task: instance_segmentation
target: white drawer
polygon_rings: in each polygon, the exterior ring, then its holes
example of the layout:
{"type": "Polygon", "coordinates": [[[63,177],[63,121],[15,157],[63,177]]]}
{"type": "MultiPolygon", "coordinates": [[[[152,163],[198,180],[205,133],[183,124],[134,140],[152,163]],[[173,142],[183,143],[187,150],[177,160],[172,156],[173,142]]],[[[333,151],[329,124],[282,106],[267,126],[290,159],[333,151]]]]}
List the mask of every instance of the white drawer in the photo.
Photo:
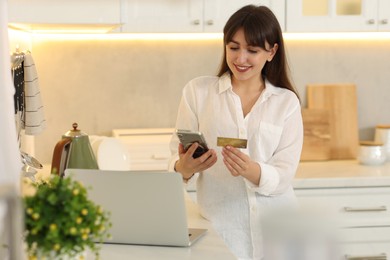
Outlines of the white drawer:
{"type": "Polygon", "coordinates": [[[264,241],[265,251],[268,255],[265,259],[280,260],[294,259],[305,260],[373,260],[379,260],[390,259],[390,226],[342,228],[333,226],[333,222],[326,218],[321,218],[300,212],[296,212],[281,211],[274,214],[263,216],[262,230],[264,241]]]}
{"type": "Polygon", "coordinates": [[[343,226],[353,227],[356,226],[371,226],[386,225],[390,224],[390,187],[371,187],[369,188],[345,188],[323,189],[296,189],[295,192],[298,198],[299,203],[304,208],[318,211],[326,215],[333,216],[340,220],[343,226]]]}
{"type": "Polygon", "coordinates": [[[340,252],[340,259],[357,260],[390,260],[390,226],[388,227],[380,227],[360,228],[344,229],[340,231],[340,252]]]}

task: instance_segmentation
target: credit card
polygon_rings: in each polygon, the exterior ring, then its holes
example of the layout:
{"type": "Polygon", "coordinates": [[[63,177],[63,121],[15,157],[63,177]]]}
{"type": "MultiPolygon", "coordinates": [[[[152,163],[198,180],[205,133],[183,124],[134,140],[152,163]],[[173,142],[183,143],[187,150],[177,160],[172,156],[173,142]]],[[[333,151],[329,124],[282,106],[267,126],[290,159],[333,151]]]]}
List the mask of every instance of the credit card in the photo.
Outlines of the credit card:
{"type": "Polygon", "coordinates": [[[236,148],[247,148],[247,139],[230,138],[222,137],[217,137],[217,146],[224,146],[222,147],[229,145],[236,148]]]}

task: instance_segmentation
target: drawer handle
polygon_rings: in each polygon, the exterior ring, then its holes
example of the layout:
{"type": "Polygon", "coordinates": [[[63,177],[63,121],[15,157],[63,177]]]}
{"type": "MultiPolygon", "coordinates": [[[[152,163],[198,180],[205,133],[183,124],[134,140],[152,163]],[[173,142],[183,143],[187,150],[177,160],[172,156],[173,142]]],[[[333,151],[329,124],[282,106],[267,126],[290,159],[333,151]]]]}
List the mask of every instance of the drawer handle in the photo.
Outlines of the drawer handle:
{"type": "Polygon", "coordinates": [[[354,256],[346,255],[345,258],[347,260],[387,260],[387,258],[386,254],[382,253],[384,254],[375,255],[359,256],[354,256]]]}
{"type": "Polygon", "coordinates": [[[156,160],[166,160],[170,158],[167,157],[162,155],[158,155],[154,154],[151,156],[151,159],[156,160]]]}
{"type": "Polygon", "coordinates": [[[387,207],[385,206],[379,206],[377,207],[344,207],[344,210],[347,212],[359,212],[376,211],[387,211],[387,207]]]}

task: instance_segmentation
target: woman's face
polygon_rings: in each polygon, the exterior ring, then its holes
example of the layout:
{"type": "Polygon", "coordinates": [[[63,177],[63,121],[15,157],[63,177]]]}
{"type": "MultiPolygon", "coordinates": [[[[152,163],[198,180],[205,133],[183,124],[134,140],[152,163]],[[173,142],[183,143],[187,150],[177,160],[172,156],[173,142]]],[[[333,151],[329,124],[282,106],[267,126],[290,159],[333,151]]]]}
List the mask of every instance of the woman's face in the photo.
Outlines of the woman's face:
{"type": "Polygon", "coordinates": [[[277,43],[271,48],[267,42],[265,45],[268,50],[266,50],[257,46],[251,46],[247,44],[245,37],[244,31],[241,27],[235,34],[230,42],[226,46],[226,61],[233,75],[233,80],[244,81],[250,81],[255,80],[259,81],[262,69],[267,61],[271,61],[277,50],[277,43]]]}

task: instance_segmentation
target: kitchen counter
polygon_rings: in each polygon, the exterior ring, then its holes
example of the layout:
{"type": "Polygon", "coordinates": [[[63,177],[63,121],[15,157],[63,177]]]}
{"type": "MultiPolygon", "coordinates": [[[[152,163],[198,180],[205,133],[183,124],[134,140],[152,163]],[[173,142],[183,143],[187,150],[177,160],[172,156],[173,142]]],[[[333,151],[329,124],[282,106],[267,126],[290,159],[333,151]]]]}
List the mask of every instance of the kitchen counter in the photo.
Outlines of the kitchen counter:
{"type": "MultiPolygon", "coordinates": [[[[198,228],[207,228],[209,232],[192,246],[187,248],[177,247],[144,246],[128,245],[103,244],[101,251],[101,259],[184,259],[235,259],[222,240],[211,226],[209,222],[201,217],[198,212],[196,204],[191,201],[189,195],[186,195],[186,202],[189,227],[198,228]]],[[[312,162],[300,162],[296,176],[293,181],[294,188],[299,190],[322,188],[371,187],[381,187],[390,186],[390,163],[388,162],[380,166],[367,166],[359,164],[356,160],[332,160],[334,161],[312,162]]],[[[86,259],[94,259],[93,254],[88,254],[86,259]]],[[[50,170],[50,166],[45,166],[46,170],[50,170]]]]}
{"type": "Polygon", "coordinates": [[[351,187],[373,187],[390,186],[390,162],[386,162],[385,164],[378,166],[373,166],[361,165],[357,160],[331,160],[333,161],[313,162],[301,162],[298,167],[297,173],[293,182],[294,188],[304,189],[305,188],[328,188],[351,187]]]}
{"type": "MultiPolygon", "coordinates": [[[[212,224],[200,215],[196,204],[192,202],[192,201],[187,193],[185,193],[185,198],[188,222],[189,228],[204,228],[208,229],[207,233],[197,241],[190,247],[172,247],[154,246],[132,245],[103,244],[100,254],[102,260],[109,259],[121,260],[136,259],[157,259],[161,260],[182,259],[206,260],[210,259],[222,259],[227,260],[232,259],[236,259],[232,253],[229,250],[222,239],[216,232],[211,225],[212,224]]],[[[43,169],[39,170],[35,177],[38,179],[48,177],[50,173],[50,165],[44,165],[43,169]]],[[[23,184],[23,193],[27,194],[33,191],[29,188],[27,184],[23,184]]],[[[95,259],[95,256],[88,251],[86,259],[95,259]]]]}

